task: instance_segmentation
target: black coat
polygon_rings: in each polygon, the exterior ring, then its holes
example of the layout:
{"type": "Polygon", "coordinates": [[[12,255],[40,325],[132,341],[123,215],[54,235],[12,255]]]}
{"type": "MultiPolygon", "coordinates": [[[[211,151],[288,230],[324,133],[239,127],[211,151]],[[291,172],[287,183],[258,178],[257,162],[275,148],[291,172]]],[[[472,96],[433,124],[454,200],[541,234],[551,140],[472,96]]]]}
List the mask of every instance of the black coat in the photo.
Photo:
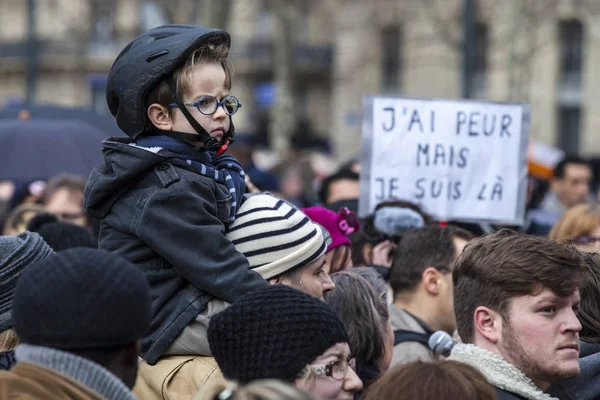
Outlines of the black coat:
{"type": "Polygon", "coordinates": [[[600,345],[597,343],[590,343],[580,342],[580,358],[579,360],[581,372],[577,377],[564,381],[553,384],[549,389],[548,393],[562,400],[595,400],[600,398],[600,384],[598,383],[600,378],[600,345]]]}
{"type": "Polygon", "coordinates": [[[16,363],[15,352],[13,351],[8,351],[6,352],[0,352],[0,370],[10,370],[16,363]]]}
{"type": "Polygon", "coordinates": [[[230,215],[232,197],[226,186],[196,172],[183,160],[176,158],[174,154],[164,150],[154,152],[131,145],[132,140],[112,138],[103,143],[104,163],[91,173],[85,192],[85,208],[88,215],[102,220],[99,235],[99,247],[122,256],[137,265],[146,275],[150,283],[152,298],[152,321],[150,331],[142,340],[142,356],[149,364],[153,365],[183,329],[203,311],[210,300],[215,297],[230,303],[253,289],[268,285],[259,274],[249,269],[248,261],[225,236],[225,226],[230,215]]]}
{"type": "Polygon", "coordinates": [[[518,395],[501,389],[496,387],[496,400],[528,400],[524,397],[522,397],[518,395]]]}

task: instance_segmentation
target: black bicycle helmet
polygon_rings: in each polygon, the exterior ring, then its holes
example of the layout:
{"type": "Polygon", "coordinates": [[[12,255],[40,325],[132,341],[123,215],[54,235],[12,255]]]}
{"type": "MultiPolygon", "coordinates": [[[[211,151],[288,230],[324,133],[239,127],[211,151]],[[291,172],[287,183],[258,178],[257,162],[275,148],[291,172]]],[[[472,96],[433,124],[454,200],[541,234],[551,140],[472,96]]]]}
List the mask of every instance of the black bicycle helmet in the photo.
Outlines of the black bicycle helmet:
{"type": "MultiPolygon", "coordinates": [[[[210,43],[230,45],[230,37],[227,31],[190,25],[164,25],[143,33],[126,46],[117,57],[109,73],[106,90],[106,96],[109,109],[121,130],[133,139],[144,133],[149,133],[147,129],[149,123],[146,113],[145,101],[148,94],[157,84],[166,79],[170,79],[169,83],[175,88],[175,82],[171,77],[173,72],[203,43],[210,43]]],[[[207,150],[224,150],[233,141],[234,131],[233,122],[220,143],[210,136],[191,115],[176,92],[173,100],[199,135],[170,131],[157,132],[187,142],[202,142],[207,150]]]]}

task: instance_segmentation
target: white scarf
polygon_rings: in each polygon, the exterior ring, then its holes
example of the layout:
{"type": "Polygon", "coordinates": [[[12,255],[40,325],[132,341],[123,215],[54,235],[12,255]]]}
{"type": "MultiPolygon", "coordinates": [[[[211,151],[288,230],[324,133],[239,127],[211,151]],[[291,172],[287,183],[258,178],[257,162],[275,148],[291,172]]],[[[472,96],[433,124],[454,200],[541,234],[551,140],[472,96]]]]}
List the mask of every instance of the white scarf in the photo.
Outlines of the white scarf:
{"type": "Polygon", "coordinates": [[[467,344],[457,343],[452,350],[450,360],[462,362],[470,365],[483,373],[491,384],[505,391],[519,395],[531,400],[548,400],[557,399],[540,390],[531,379],[526,376],[523,372],[505,360],[500,356],[471,344],[467,344]]]}

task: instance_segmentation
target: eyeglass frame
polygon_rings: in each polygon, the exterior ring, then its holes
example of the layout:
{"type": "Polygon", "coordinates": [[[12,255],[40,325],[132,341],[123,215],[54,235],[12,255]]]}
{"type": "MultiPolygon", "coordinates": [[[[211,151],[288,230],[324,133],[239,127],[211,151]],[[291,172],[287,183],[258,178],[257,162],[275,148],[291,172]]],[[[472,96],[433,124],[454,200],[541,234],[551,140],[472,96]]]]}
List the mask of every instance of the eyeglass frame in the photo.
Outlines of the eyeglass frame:
{"type": "MultiPolygon", "coordinates": [[[[231,116],[235,115],[239,110],[242,106],[242,104],[236,96],[230,95],[225,96],[220,102],[216,97],[208,95],[204,95],[199,98],[196,102],[192,103],[183,103],[184,106],[189,107],[194,107],[203,115],[210,116],[217,112],[218,108],[222,107],[227,116],[231,116]],[[200,109],[200,102],[206,98],[210,98],[216,100],[216,106],[213,112],[209,114],[204,113],[200,109]],[[238,106],[236,110],[233,114],[228,114],[226,109],[224,100],[228,98],[233,98],[238,102],[238,106]]],[[[179,105],[175,103],[171,103],[168,107],[179,107],[179,105]]]]}
{"type": "Polygon", "coordinates": [[[313,371],[316,376],[322,376],[331,377],[332,379],[339,380],[347,378],[348,368],[352,368],[353,371],[356,371],[356,359],[352,357],[352,359],[344,361],[343,360],[333,361],[327,364],[309,365],[309,368],[313,371]],[[333,376],[333,366],[339,362],[344,362],[345,367],[344,372],[342,377],[337,378],[333,376]]]}

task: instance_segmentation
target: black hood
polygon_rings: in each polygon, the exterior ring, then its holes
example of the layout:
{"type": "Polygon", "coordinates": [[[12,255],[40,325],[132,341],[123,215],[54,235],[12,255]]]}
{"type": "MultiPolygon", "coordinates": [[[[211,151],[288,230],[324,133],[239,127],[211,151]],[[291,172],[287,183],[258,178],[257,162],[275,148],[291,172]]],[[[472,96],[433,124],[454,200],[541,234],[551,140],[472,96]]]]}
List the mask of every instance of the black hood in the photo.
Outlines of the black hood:
{"type": "Polygon", "coordinates": [[[104,218],[110,211],[115,202],[125,193],[140,179],[157,165],[165,161],[175,159],[173,154],[161,148],[143,148],[136,146],[132,139],[110,138],[103,142],[102,150],[104,158],[104,163],[93,170],[89,177],[85,192],[84,209],[92,217],[100,219],[104,218]]]}

